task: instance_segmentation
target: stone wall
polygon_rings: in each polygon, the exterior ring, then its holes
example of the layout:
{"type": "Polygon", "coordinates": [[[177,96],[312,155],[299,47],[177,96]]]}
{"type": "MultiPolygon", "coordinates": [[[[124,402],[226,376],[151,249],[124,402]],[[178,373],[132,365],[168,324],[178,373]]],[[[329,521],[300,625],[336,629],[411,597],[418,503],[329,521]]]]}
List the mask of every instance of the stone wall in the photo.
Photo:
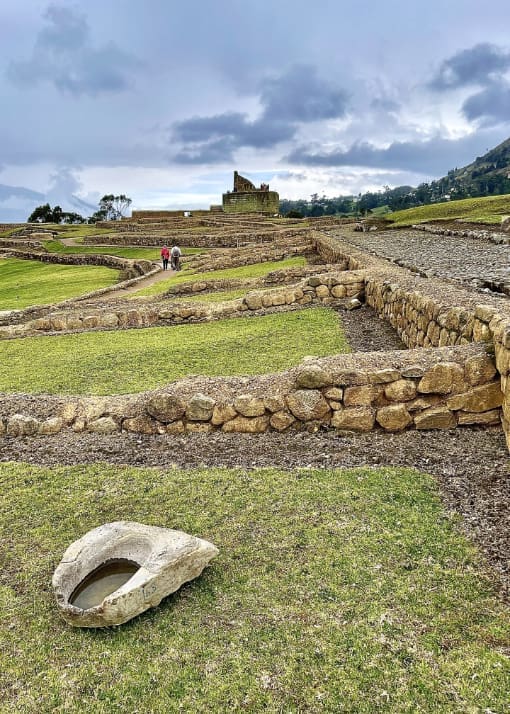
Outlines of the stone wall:
{"type": "Polygon", "coordinates": [[[442,348],[431,351],[401,351],[385,353],[384,357],[368,353],[307,360],[298,367],[278,374],[251,378],[193,378],[174,383],[167,389],[135,395],[106,397],[30,397],[23,412],[19,408],[19,395],[4,395],[0,402],[0,434],[12,437],[55,434],[67,428],[77,432],[111,433],[123,430],[144,434],[224,431],[223,432],[258,433],[269,431],[316,430],[323,427],[345,430],[368,431],[378,427],[392,433],[408,428],[425,429],[443,429],[465,424],[499,424],[502,397],[493,360],[482,344],[459,348],[442,348]]]}
{"type": "Polygon", "coordinates": [[[506,233],[497,232],[488,228],[484,230],[479,229],[475,230],[469,228],[463,229],[454,229],[433,224],[418,224],[410,226],[415,230],[419,230],[439,235],[454,236],[473,238],[490,241],[496,244],[502,244],[506,245],[510,244],[510,236],[506,233]]]}
{"type": "Polygon", "coordinates": [[[279,211],[279,196],[277,192],[273,191],[263,191],[258,190],[249,192],[234,192],[223,194],[223,211],[228,214],[235,213],[263,213],[271,215],[276,215],[279,211]]]}

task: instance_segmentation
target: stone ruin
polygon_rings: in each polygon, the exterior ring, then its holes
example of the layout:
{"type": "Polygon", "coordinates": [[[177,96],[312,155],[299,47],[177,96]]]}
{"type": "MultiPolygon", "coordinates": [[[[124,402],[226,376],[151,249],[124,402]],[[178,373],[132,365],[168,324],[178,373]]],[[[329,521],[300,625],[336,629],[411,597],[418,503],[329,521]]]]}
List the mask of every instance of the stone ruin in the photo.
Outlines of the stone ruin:
{"type": "Polygon", "coordinates": [[[223,211],[226,213],[260,213],[272,215],[278,214],[279,210],[279,193],[269,190],[269,185],[264,183],[257,189],[253,183],[241,175],[236,171],[234,171],[234,184],[233,191],[223,194],[223,211]]]}

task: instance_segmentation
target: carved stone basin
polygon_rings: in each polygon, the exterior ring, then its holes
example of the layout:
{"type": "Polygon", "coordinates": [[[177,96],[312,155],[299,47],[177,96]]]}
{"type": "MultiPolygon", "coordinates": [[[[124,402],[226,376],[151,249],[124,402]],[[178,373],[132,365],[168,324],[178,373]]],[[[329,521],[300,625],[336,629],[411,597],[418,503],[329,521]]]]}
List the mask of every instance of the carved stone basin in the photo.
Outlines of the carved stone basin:
{"type": "Polygon", "coordinates": [[[90,531],[68,548],[54,573],[52,581],[58,606],[65,620],[72,625],[82,627],[101,627],[121,624],[150,608],[158,605],[163,598],[179,589],[182,584],[198,576],[213,557],[218,554],[218,549],[208,541],[192,536],[180,531],[140,524],[135,522],[120,521],[103,525],[90,531]]]}

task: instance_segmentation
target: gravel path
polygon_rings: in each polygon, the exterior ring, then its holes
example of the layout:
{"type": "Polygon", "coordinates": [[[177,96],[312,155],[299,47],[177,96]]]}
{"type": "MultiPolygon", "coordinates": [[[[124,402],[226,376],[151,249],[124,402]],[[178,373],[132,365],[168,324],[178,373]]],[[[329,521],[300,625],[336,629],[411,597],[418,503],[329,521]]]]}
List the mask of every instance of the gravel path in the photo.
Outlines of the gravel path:
{"type": "Polygon", "coordinates": [[[336,235],[344,241],[352,244],[361,249],[391,260],[399,265],[418,271],[427,276],[435,276],[458,281],[473,287],[494,289],[504,291],[504,285],[508,286],[508,295],[510,291],[510,246],[498,245],[479,239],[437,235],[415,230],[400,230],[359,233],[346,229],[339,231],[332,231],[330,235],[336,235]]]}

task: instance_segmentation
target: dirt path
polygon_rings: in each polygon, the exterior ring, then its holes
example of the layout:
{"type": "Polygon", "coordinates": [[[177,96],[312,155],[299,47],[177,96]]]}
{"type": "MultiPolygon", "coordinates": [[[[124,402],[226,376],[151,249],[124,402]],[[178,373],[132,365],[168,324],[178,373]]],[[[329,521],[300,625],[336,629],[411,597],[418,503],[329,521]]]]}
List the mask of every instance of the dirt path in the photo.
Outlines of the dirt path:
{"type": "MultiPolygon", "coordinates": [[[[115,290],[99,296],[95,299],[103,301],[107,300],[122,298],[139,291],[140,290],[155,284],[168,280],[176,271],[169,269],[166,271],[161,270],[157,273],[146,278],[128,287],[115,290]]],[[[154,267],[160,264],[154,263],[154,267]]]]}

